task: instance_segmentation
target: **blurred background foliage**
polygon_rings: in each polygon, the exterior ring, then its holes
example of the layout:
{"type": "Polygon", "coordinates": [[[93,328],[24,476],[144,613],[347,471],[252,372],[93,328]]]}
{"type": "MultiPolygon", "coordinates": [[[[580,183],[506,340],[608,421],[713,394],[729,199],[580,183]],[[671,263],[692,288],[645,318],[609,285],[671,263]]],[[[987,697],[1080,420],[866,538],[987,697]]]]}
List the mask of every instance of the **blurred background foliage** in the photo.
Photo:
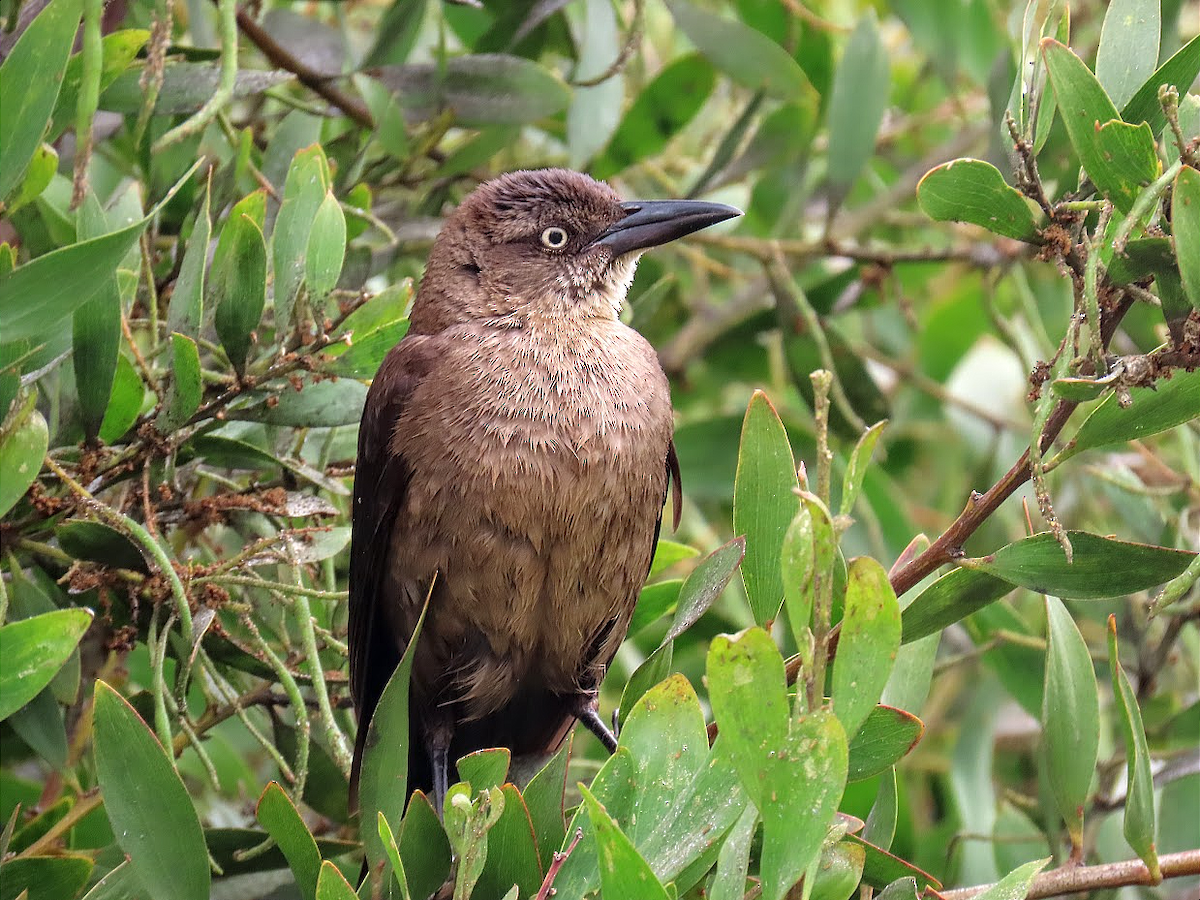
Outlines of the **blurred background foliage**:
{"type": "MultiPolygon", "coordinates": [[[[905,643],[883,699],[921,717],[924,737],[894,768],[848,784],[839,809],[862,820],[892,812],[891,851],[947,885],[984,885],[1045,856],[1097,865],[1138,857],[1200,850],[1200,598],[1193,552],[1200,548],[1200,184],[1199,7],[1194,0],[915,0],[533,0],[247,3],[230,0],[1,0],[0,5],[0,536],[3,542],[0,898],[205,897],[343,896],[320,864],[332,859],[353,883],[363,855],[345,797],[352,724],[345,673],[347,507],[365,382],[405,330],[407,307],[441,216],[479,182],[501,171],[565,164],[609,180],[626,197],[704,197],[744,208],[745,218],[644,257],[624,316],[656,345],[672,383],[684,493],[683,525],[662,548],[636,624],[605,682],[604,710],[614,707],[635,671],[643,676],[623,707],[672,670],[700,688],[714,637],[776,620],[780,597],[761,605],[736,578],[665,658],[655,654],[694,562],[745,531],[768,500],[735,492],[735,475],[767,446],[816,472],[823,432],[809,372],[834,372],[828,427],[835,488],[819,499],[838,510],[843,472],[864,426],[888,419],[870,465],[852,466],[853,520],[837,517],[841,556],[878,559],[906,606],[953,557],[981,557],[1043,530],[1057,559],[1038,572],[1028,543],[981,575],[1004,583],[984,600],[961,586],[923,626],[933,641],[905,643]],[[1077,444],[1027,486],[1021,452],[1060,433],[1077,444]],[[1054,729],[1096,736],[1092,752],[1046,759],[1054,729]],[[1095,587],[1070,593],[1064,527],[1095,587]],[[170,749],[183,789],[162,754],[144,753],[142,721],[170,749]],[[1095,710],[1079,677],[1094,667],[1100,686],[1095,710]],[[1129,690],[1113,671],[1117,633],[1129,690]],[[1159,97],[1158,67],[1177,93],[1159,97]]],[[[754,896],[757,881],[711,874],[717,844],[678,885],[689,896],[754,896]]],[[[601,747],[580,736],[570,763],[568,805],[604,762],[601,747]]],[[[780,573],[779,539],[748,534],[746,563],[780,573]]],[[[728,855],[759,859],[753,819],[730,832],[728,855]]],[[[474,897],[508,893],[494,851],[474,897]]],[[[786,656],[807,638],[780,618],[774,633],[786,656]]],[[[1156,896],[1196,896],[1196,877],[1168,882],[1156,896]]],[[[605,897],[642,895],[605,879],[605,897]]]]}

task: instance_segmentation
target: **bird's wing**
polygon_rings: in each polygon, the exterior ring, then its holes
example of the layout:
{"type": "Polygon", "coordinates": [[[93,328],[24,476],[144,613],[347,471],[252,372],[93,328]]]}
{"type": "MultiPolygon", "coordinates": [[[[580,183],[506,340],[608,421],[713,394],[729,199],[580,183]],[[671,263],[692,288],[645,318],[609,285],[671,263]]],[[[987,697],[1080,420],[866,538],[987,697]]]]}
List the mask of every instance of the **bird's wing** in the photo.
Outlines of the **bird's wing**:
{"type": "Polygon", "coordinates": [[[430,338],[411,334],[387,355],[368,392],[360,428],[353,496],[349,584],[349,634],[350,687],[359,723],[351,780],[351,800],[356,803],[357,785],[368,724],[385,686],[400,658],[395,638],[382,622],[382,585],[389,566],[390,534],[407,492],[410,475],[409,467],[394,435],[395,426],[430,367],[430,338]]]}

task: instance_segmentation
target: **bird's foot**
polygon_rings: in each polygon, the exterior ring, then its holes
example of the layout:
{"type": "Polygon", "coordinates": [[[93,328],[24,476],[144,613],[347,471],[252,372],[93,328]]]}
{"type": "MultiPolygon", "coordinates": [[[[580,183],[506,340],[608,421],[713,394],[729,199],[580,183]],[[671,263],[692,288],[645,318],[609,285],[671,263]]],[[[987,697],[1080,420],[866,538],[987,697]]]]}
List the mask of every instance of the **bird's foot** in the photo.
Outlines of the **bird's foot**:
{"type": "Polygon", "coordinates": [[[577,719],[592,733],[597,737],[610,753],[615,752],[619,743],[615,733],[606,726],[598,712],[598,701],[595,694],[585,694],[580,696],[575,712],[577,719]]]}

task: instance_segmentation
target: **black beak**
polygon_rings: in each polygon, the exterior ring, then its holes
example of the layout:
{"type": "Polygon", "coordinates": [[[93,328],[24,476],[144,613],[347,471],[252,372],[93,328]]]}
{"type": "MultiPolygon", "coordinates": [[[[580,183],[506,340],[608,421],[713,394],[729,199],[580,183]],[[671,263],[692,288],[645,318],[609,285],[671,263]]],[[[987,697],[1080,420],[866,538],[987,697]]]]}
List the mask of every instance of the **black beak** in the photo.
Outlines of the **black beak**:
{"type": "Polygon", "coordinates": [[[614,257],[664,244],[702,229],[742,214],[740,210],[724,204],[690,200],[655,200],[651,201],[631,201],[620,204],[628,215],[610,227],[594,241],[592,245],[603,245],[610,249],[614,257]]]}

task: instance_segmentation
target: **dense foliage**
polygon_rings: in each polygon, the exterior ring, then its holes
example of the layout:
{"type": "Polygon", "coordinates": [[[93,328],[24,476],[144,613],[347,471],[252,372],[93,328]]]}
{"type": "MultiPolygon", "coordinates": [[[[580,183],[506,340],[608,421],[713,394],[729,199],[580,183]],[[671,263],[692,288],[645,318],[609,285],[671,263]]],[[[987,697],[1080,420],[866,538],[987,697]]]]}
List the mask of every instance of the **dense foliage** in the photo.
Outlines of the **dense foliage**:
{"type": "Polygon", "coordinates": [[[1200,10],[1194,0],[621,0],[408,1],[238,4],[236,0],[1,0],[0,5],[0,567],[0,898],[351,898],[365,856],[370,874],[358,896],[463,898],[824,898],[992,884],[991,898],[1165,882],[1158,896],[1194,895],[1200,880],[1200,148],[1200,10]],[[705,197],[740,205],[745,217],[644,258],[626,317],[654,343],[672,380],[685,498],[682,528],[661,543],[629,637],[604,684],[603,709],[620,708],[621,746],[611,758],[583,734],[523,786],[507,784],[507,751],[484,751],[462,761],[441,822],[426,797],[404,790],[407,659],[379,706],[356,815],[345,798],[354,725],[345,675],[347,505],[365,383],[404,331],[414,282],[443,212],[492,173],[566,164],[608,179],[627,197],[705,197]]]}

